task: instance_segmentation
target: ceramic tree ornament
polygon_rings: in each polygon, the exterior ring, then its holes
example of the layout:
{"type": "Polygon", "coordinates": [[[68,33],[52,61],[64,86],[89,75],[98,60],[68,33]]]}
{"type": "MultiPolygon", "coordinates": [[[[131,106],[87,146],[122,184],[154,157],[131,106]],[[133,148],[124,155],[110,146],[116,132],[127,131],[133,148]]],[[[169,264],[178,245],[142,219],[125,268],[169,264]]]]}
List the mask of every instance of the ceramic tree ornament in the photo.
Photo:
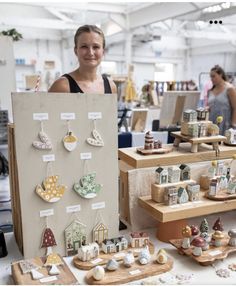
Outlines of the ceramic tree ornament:
{"type": "Polygon", "coordinates": [[[93,121],[94,125],[94,129],[92,131],[92,137],[87,138],[86,141],[88,144],[96,147],[100,147],[104,146],[104,142],[100,134],[97,130],[96,127],[96,120],[94,119],[93,121]]]}
{"type": "Polygon", "coordinates": [[[52,150],[53,146],[51,141],[47,134],[44,132],[43,127],[43,123],[41,120],[41,129],[39,133],[38,132],[38,136],[40,140],[41,141],[33,141],[32,145],[34,145],[32,146],[39,150],[52,150]]]}
{"type": "Polygon", "coordinates": [[[95,182],[96,175],[95,171],[94,173],[92,173],[85,175],[81,178],[79,183],[75,183],[73,187],[74,191],[84,198],[89,199],[96,197],[99,192],[101,191],[102,187],[102,185],[95,182]]]}
{"type": "Polygon", "coordinates": [[[55,176],[50,176],[46,177],[42,184],[43,185],[37,185],[35,190],[38,195],[39,196],[45,201],[51,203],[53,203],[59,201],[62,197],[67,188],[65,185],[58,185],[58,181],[59,177],[58,175],[53,175],[55,176]]]}
{"type": "Polygon", "coordinates": [[[31,273],[33,281],[34,280],[38,280],[44,277],[45,276],[41,273],[37,271],[40,268],[42,268],[38,265],[37,265],[30,260],[24,260],[19,262],[19,265],[23,274],[31,273]]]}

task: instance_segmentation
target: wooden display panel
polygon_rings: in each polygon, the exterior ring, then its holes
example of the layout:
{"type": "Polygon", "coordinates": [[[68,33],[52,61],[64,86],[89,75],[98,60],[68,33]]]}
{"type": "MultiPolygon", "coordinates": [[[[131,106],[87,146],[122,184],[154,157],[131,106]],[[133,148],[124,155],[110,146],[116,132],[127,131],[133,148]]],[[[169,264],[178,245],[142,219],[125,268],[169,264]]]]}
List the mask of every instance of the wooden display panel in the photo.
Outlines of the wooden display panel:
{"type": "MultiPolygon", "coordinates": [[[[48,225],[53,231],[57,244],[53,250],[63,256],[65,255],[64,229],[76,218],[71,213],[67,212],[67,207],[71,206],[80,205],[80,211],[76,214],[80,222],[86,225],[86,233],[87,243],[92,241],[92,231],[96,224],[97,210],[92,204],[100,203],[106,207],[100,209],[100,213],[108,230],[109,238],[118,236],[119,217],[118,204],[118,186],[117,137],[117,108],[116,95],[72,94],[38,92],[40,93],[13,93],[12,97],[13,103],[14,125],[15,136],[14,140],[16,152],[10,163],[13,166],[17,166],[19,191],[18,198],[20,203],[15,212],[20,213],[21,208],[21,225],[19,229],[23,235],[22,242],[25,258],[40,257],[44,255],[45,249],[40,249],[42,233],[46,225],[45,217],[40,218],[40,211],[52,209],[55,214],[48,217],[48,225]],[[67,190],[61,199],[55,203],[49,203],[42,200],[35,192],[35,187],[42,182],[47,175],[47,163],[43,161],[43,155],[55,154],[55,161],[51,163],[55,175],[59,175],[59,183],[68,186],[67,190]],[[96,171],[96,182],[103,185],[101,192],[93,199],[85,199],[79,196],[73,189],[73,183],[79,182],[84,173],[96,171]],[[48,113],[49,120],[44,121],[44,130],[52,141],[53,150],[49,151],[37,150],[32,147],[32,142],[38,139],[38,134],[40,130],[40,121],[33,119],[33,113],[48,113]],[[79,140],[77,148],[69,153],[64,147],[62,141],[67,132],[67,120],[61,120],[61,113],[74,113],[76,120],[70,120],[70,127],[79,140]],[[106,144],[102,147],[95,147],[87,144],[85,139],[89,138],[94,127],[92,120],[88,118],[88,112],[101,112],[103,118],[96,120],[96,127],[106,144]],[[88,171],[84,166],[85,161],[80,159],[81,153],[91,153],[93,158],[87,161],[88,171]]],[[[13,203],[18,202],[15,198],[13,203]]]]}
{"type": "Polygon", "coordinates": [[[167,263],[162,265],[157,263],[154,259],[149,263],[146,265],[141,265],[136,258],[135,263],[129,268],[127,268],[122,264],[124,263],[120,263],[119,268],[115,271],[106,271],[105,269],[105,278],[99,281],[95,280],[92,276],[92,270],[89,271],[86,275],[86,282],[91,285],[99,285],[118,284],[122,284],[152,276],[164,273],[172,269],[173,265],[173,260],[169,257],[167,263]]]}
{"type": "MultiPolygon", "coordinates": [[[[225,145],[220,146],[220,152],[219,156],[216,156],[216,151],[212,150],[212,146],[205,144],[199,145],[199,152],[195,153],[191,153],[191,145],[188,143],[181,143],[177,151],[175,148],[172,152],[165,154],[157,154],[146,156],[141,155],[137,153],[135,147],[127,148],[123,148],[119,149],[119,158],[126,163],[134,168],[142,168],[171,165],[169,166],[176,165],[185,163],[192,163],[206,161],[218,160],[223,159],[232,159],[232,157],[235,153],[236,150],[235,147],[229,146],[223,146],[225,145]]],[[[167,146],[172,147],[172,144],[168,144],[167,146]]]]}
{"type": "MultiPolygon", "coordinates": [[[[12,264],[11,267],[12,274],[13,278],[15,284],[20,285],[44,285],[48,284],[63,285],[72,285],[77,284],[77,280],[76,279],[63,259],[64,258],[61,258],[64,263],[63,265],[56,267],[59,269],[60,273],[59,275],[54,275],[57,279],[51,282],[48,282],[50,281],[44,283],[39,280],[33,280],[31,275],[30,273],[24,274],[22,274],[22,272],[18,262],[12,264]]],[[[39,258],[41,257],[37,257],[33,259],[31,261],[37,265],[42,266],[45,262],[45,257],[39,258]]],[[[46,277],[43,278],[48,278],[53,277],[48,274],[48,269],[45,267],[43,267],[38,270],[37,271],[41,273],[46,277]]]]}
{"type": "Polygon", "coordinates": [[[225,237],[222,243],[222,246],[218,247],[212,246],[210,245],[208,250],[204,251],[203,252],[201,256],[196,256],[192,254],[193,249],[192,245],[190,249],[184,249],[181,247],[182,241],[182,239],[171,239],[170,242],[173,246],[177,248],[180,254],[184,254],[191,257],[192,258],[200,264],[204,266],[209,265],[216,261],[217,260],[221,260],[225,258],[231,253],[236,252],[236,247],[234,246],[229,246],[228,244],[229,238],[227,234],[225,234],[225,237]]]}
{"type": "MultiPolygon", "coordinates": [[[[75,267],[82,270],[89,270],[97,265],[106,265],[108,261],[109,260],[113,258],[117,260],[115,261],[119,261],[123,260],[124,257],[128,251],[128,250],[132,250],[133,252],[134,257],[138,257],[139,254],[141,249],[133,248],[129,247],[127,250],[121,251],[117,253],[106,253],[108,254],[101,252],[98,257],[99,260],[101,260],[97,263],[93,263],[94,260],[96,262],[97,259],[89,260],[91,261],[86,261],[84,262],[78,259],[77,256],[74,256],[73,261],[75,267]]],[[[155,249],[154,245],[150,242],[149,243],[149,250],[150,254],[154,254],[155,249]]]]}
{"type": "Polygon", "coordinates": [[[210,214],[222,212],[231,210],[236,209],[236,200],[230,200],[226,203],[223,201],[213,201],[205,198],[205,192],[200,192],[200,201],[190,202],[183,204],[179,205],[167,206],[162,203],[157,203],[151,199],[151,196],[139,197],[138,202],[140,206],[146,210],[149,214],[160,222],[166,222],[189,218],[210,214]]]}

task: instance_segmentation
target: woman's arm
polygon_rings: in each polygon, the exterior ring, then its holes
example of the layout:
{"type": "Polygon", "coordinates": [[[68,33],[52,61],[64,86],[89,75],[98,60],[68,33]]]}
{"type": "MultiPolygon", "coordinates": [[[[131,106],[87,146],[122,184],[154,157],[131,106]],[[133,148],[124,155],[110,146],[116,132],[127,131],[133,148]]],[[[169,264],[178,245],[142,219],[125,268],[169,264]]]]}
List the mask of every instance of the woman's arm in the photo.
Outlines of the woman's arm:
{"type": "Polygon", "coordinates": [[[232,113],[231,124],[235,129],[236,127],[236,91],[234,87],[232,85],[228,90],[228,95],[230,102],[231,107],[232,109],[232,113]]]}
{"type": "Polygon", "coordinates": [[[108,79],[111,87],[112,93],[113,94],[117,94],[117,89],[116,85],[112,79],[110,78],[108,79]]]}
{"type": "Polygon", "coordinates": [[[62,77],[61,77],[57,79],[52,85],[49,89],[48,92],[52,92],[65,93],[63,92],[67,93],[70,93],[70,89],[68,80],[66,78],[62,77]]]}

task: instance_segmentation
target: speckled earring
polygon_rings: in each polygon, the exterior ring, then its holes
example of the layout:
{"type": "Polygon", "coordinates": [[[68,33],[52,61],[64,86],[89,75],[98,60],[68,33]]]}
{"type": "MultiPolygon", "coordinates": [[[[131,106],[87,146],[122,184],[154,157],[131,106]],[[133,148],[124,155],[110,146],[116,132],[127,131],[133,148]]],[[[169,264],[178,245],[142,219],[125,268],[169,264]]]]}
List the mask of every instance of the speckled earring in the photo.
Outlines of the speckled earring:
{"type": "Polygon", "coordinates": [[[44,132],[43,125],[43,121],[40,121],[41,127],[41,129],[39,133],[38,132],[38,136],[40,140],[41,141],[33,141],[32,145],[34,145],[32,146],[39,150],[52,150],[53,146],[51,141],[47,134],[44,132]]]}
{"type": "Polygon", "coordinates": [[[94,129],[92,131],[93,138],[87,138],[86,142],[91,145],[96,147],[100,147],[104,146],[104,142],[99,132],[97,131],[96,126],[96,119],[93,119],[94,129]]]}

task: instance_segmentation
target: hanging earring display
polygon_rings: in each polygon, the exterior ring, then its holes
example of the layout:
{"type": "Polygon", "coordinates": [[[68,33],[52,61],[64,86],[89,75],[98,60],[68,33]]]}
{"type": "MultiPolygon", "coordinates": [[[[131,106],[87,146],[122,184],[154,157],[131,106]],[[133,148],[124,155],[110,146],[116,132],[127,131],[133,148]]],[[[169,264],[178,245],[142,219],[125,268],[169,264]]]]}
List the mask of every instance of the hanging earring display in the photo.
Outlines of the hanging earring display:
{"type": "Polygon", "coordinates": [[[56,202],[59,200],[60,200],[67,188],[65,185],[57,185],[57,184],[59,177],[58,175],[49,175],[49,173],[52,173],[51,166],[51,162],[48,162],[47,169],[47,176],[43,182],[42,185],[37,185],[35,190],[36,192],[44,201],[52,203],[56,202]]]}
{"type": "Polygon", "coordinates": [[[46,133],[44,132],[43,127],[43,121],[41,121],[41,129],[39,133],[38,134],[40,141],[33,141],[32,145],[34,145],[32,146],[39,150],[52,150],[52,143],[50,139],[46,133]]]}
{"type": "Polygon", "coordinates": [[[67,135],[63,138],[63,142],[65,149],[71,152],[72,151],[76,148],[78,140],[77,138],[73,133],[70,128],[70,122],[68,119],[67,124],[67,130],[68,128],[67,135]]]}
{"type": "Polygon", "coordinates": [[[108,228],[105,224],[102,216],[99,210],[97,210],[94,227],[92,232],[93,234],[93,242],[100,244],[106,239],[108,239],[108,228]]]}
{"type": "MultiPolygon", "coordinates": [[[[97,196],[98,192],[100,192],[102,188],[102,185],[95,182],[96,174],[95,172],[91,173],[87,172],[88,173],[81,178],[79,183],[75,183],[73,187],[74,191],[84,198],[89,199],[93,198],[97,196]]],[[[86,168],[86,164],[87,160],[85,160],[84,163],[84,169],[86,168]]]]}
{"type": "Polygon", "coordinates": [[[94,127],[94,129],[92,131],[93,138],[90,138],[90,137],[86,139],[87,143],[93,146],[100,147],[104,146],[104,142],[99,132],[97,131],[96,126],[96,119],[93,119],[94,127]]]}

